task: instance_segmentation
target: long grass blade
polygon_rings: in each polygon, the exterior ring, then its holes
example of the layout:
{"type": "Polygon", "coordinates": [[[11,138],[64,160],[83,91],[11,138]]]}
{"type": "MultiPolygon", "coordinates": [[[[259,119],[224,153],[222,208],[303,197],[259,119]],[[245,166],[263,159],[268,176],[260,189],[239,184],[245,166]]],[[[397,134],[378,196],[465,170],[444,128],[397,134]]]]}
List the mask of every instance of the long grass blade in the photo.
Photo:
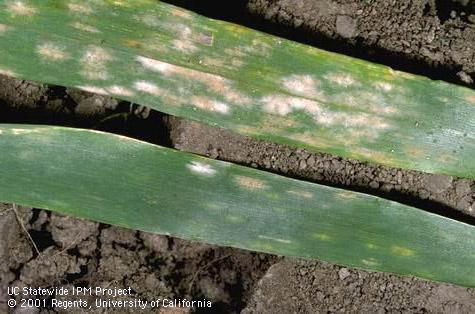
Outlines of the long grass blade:
{"type": "Polygon", "coordinates": [[[475,287],[475,227],[387,200],[372,196],[296,180],[224,162],[209,159],[115,135],[87,130],[42,126],[16,125],[0,125],[0,201],[50,209],[80,217],[129,228],[177,236],[183,238],[289,256],[316,258],[344,265],[411,275],[468,286],[475,287]]]}
{"type": "Polygon", "coordinates": [[[240,133],[277,142],[305,147],[355,159],[364,160],[391,166],[471,178],[475,177],[475,92],[469,89],[393,70],[386,67],[313,48],[231,24],[206,18],[176,7],[153,0],[25,1],[0,0],[0,73],[37,81],[76,87],[97,93],[110,95],[152,107],[161,111],[230,129],[240,133]]]}

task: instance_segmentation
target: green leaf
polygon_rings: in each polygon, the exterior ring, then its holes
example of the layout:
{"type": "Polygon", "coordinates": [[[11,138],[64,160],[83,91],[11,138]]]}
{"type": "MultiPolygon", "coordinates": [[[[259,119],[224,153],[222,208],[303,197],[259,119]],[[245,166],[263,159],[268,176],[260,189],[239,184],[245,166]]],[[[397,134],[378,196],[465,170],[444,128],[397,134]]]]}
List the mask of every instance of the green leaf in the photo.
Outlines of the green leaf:
{"type": "Polygon", "coordinates": [[[0,0],[0,73],[37,81],[76,87],[121,98],[179,116],[230,129],[250,136],[391,166],[471,178],[475,177],[475,92],[469,89],[392,70],[386,67],[313,48],[224,22],[209,19],[170,5],[151,0],[27,1],[0,0]]]}
{"type": "Polygon", "coordinates": [[[34,207],[47,208],[80,217],[124,227],[224,245],[288,256],[315,258],[339,264],[416,276],[468,286],[475,287],[475,227],[440,216],[376,197],[296,180],[224,162],[212,160],[116,135],[86,130],[56,127],[21,125],[0,125],[0,200],[34,207]]]}

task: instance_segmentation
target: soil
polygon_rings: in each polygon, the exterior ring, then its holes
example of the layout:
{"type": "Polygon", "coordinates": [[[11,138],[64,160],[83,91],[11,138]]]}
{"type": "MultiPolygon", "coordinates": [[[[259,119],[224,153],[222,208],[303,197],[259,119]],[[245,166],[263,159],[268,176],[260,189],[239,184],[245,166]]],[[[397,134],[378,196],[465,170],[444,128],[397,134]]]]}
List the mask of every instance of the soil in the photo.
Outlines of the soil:
{"type": "MultiPolygon", "coordinates": [[[[104,286],[132,288],[136,297],[149,300],[161,297],[212,300],[214,312],[272,313],[277,312],[404,312],[475,313],[475,290],[412,278],[340,267],[323,262],[284,258],[229,248],[219,247],[158,235],[134,231],[77,219],[39,209],[18,208],[20,219],[38,247],[39,254],[35,251],[14,214],[11,204],[2,204],[0,210],[0,312],[7,312],[7,286],[104,286]]],[[[473,224],[475,216],[475,181],[384,167],[248,138],[228,131],[169,116],[141,106],[106,97],[57,86],[47,86],[0,76],[0,122],[55,124],[98,129],[122,134],[143,140],[304,180],[378,195],[473,224]]],[[[171,1],[214,17],[222,18],[319,47],[386,64],[394,68],[473,87],[475,76],[475,20],[472,1],[400,1],[260,0],[238,1],[217,5],[212,1],[171,1]]],[[[54,312],[49,309],[41,309],[45,313],[54,312]]]]}

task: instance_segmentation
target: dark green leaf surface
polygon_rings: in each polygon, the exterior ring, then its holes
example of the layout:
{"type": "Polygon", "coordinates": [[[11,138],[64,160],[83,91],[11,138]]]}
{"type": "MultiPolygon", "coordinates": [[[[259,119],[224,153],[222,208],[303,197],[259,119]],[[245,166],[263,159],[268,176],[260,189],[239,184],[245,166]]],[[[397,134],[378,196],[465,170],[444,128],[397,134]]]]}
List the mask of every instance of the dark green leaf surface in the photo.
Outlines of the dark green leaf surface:
{"type": "Polygon", "coordinates": [[[97,93],[110,95],[153,107],[161,111],[230,129],[240,133],[277,142],[305,147],[355,159],[366,160],[391,166],[415,169],[428,172],[475,178],[475,92],[469,89],[393,70],[389,68],[302,45],[224,22],[212,20],[178,8],[152,0],[24,1],[0,0],[0,73],[38,81],[76,87],[97,93]]]}
{"type": "Polygon", "coordinates": [[[0,201],[56,210],[60,212],[115,225],[212,243],[283,255],[316,258],[340,264],[403,274],[410,274],[430,279],[475,287],[475,227],[387,200],[367,195],[295,180],[245,167],[208,159],[115,135],[85,130],[56,127],[17,125],[0,125],[0,201]]]}

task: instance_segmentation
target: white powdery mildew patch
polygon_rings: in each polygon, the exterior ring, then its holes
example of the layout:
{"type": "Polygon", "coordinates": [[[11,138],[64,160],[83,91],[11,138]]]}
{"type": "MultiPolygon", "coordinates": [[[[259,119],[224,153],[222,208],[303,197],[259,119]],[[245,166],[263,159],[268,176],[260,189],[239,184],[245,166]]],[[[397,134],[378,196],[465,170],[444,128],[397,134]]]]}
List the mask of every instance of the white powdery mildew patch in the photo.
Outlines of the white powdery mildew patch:
{"type": "Polygon", "coordinates": [[[258,238],[268,240],[274,241],[282,243],[288,244],[292,243],[292,241],[284,239],[276,238],[263,235],[258,235],[258,238]]]}
{"type": "Polygon", "coordinates": [[[92,26],[78,22],[75,22],[71,24],[72,27],[78,30],[85,31],[83,32],[96,33],[100,33],[100,31],[96,28],[92,26]]]}
{"type": "Polygon", "coordinates": [[[206,164],[196,161],[192,161],[191,163],[186,165],[188,169],[195,173],[206,176],[210,177],[215,175],[217,171],[210,166],[211,165],[206,164]]]}
{"type": "Polygon", "coordinates": [[[196,51],[198,48],[193,42],[188,40],[182,39],[175,39],[177,40],[173,40],[172,45],[175,49],[181,51],[179,52],[187,53],[196,51]]]}
{"type": "Polygon", "coordinates": [[[13,71],[8,69],[2,68],[0,68],[0,75],[3,75],[12,77],[17,76],[16,72],[13,71]]]}
{"type": "Polygon", "coordinates": [[[390,115],[398,112],[397,108],[393,106],[388,103],[387,98],[379,93],[375,93],[364,91],[359,91],[354,93],[341,93],[335,96],[335,100],[338,104],[342,105],[346,105],[353,108],[358,109],[367,109],[372,112],[378,115],[381,114],[386,114],[390,115]]]}
{"type": "Polygon", "coordinates": [[[129,1],[123,0],[110,0],[109,2],[113,5],[123,7],[131,7],[132,5],[133,4],[129,1]]]}
{"type": "Polygon", "coordinates": [[[318,88],[319,82],[310,75],[292,75],[282,79],[281,83],[286,90],[291,93],[294,93],[300,96],[311,98],[317,98],[321,100],[325,99],[323,92],[318,88]]]}
{"type": "Polygon", "coordinates": [[[135,93],[132,91],[122,86],[114,85],[113,86],[107,87],[107,91],[112,94],[118,95],[119,96],[130,97],[134,95],[135,93]]]}
{"type": "Polygon", "coordinates": [[[160,26],[161,23],[159,18],[155,15],[149,13],[145,13],[147,14],[136,15],[133,17],[137,20],[143,23],[147,26],[151,27],[155,27],[160,26]]]}
{"type": "Polygon", "coordinates": [[[213,92],[222,97],[227,101],[239,104],[248,104],[252,103],[252,99],[249,97],[235,90],[232,86],[232,82],[229,80],[220,76],[195,70],[175,65],[161,61],[141,56],[137,56],[135,60],[145,68],[152,71],[158,72],[166,76],[170,76],[173,75],[192,82],[198,82],[206,86],[213,92]]]}
{"type": "Polygon", "coordinates": [[[295,109],[292,105],[292,102],[289,101],[290,97],[288,97],[277,95],[267,95],[269,96],[264,96],[261,100],[261,101],[264,105],[264,110],[269,113],[284,116],[290,113],[295,109]]]}
{"type": "Polygon", "coordinates": [[[93,13],[93,12],[92,8],[83,4],[77,3],[68,3],[68,8],[71,12],[81,14],[89,15],[93,13]]]}
{"type": "Polygon", "coordinates": [[[235,71],[240,67],[244,66],[245,64],[243,61],[237,58],[229,58],[223,59],[212,57],[205,57],[199,61],[199,63],[209,67],[218,68],[224,68],[229,71],[235,71]]]}
{"type": "Polygon", "coordinates": [[[92,63],[101,63],[105,62],[110,61],[113,59],[111,54],[103,48],[102,47],[94,46],[89,46],[85,53],[84,57],[84,61],[86,61],[92,63]]]}
{"type": "Polygon", "coordinates": [[[108,93],[104,88],[93,86],[86,85],[82,85],[80,86],[74,86],[78,89],[80,89],[91,93],[103,95],[108,95],[108,93]]]}
{"type": "Polygon", "coordinates": [[[139,91],[157,96],[159,96],[163,95],[163,90],[153,83],[148,81],[135,81],[133,87],[138,91],[139,91]]]}
{"type": "Polygon", "coordinates": [[[347,87],[354,85],[357,83],[355,79],[349,74],[345,74],[331,73],[333,74],[329,74],[325,75],[325,79],[329,80],[329,81],[337,84],[346,88],[347,87]]]}
{"type": "Polygon", "coordinates": [[[88,79],[95,80],[106,80],[108,77],[106,66],[107,62],[114,60],[112,56],[108,51],[101,47],[95,46],[89,46],[82,57],[81,62],[82,67],[81,74],[88,79]]]}
{"type": "Polygon", "coordinates": [[[264,96],[261,100],[264,106],[264,110],[269,113],[276,114],[283,116],[287,115],[295,110],[304,110],[312,114],[319,114],[323,119],[324,111],[318,102],[302,98],[295,97],[276,94],[278,95],[270,95],[264,96]]]}
{"type": "Polygon", "coordinates": [[[389,128],[389,124],[383,118],[369,114],[363,113],[347,114],[349,113],[343,113],[341,114],[336,114],[336,119],[334,120],[347,127],[358,127],[365,128],[365,127],[378,130],[385,129],[389,128]]]}
{"type": "Polygon", "coordinates": [[[171,28],[172,30],[179,34],[180,37],[184,39],[189,37],[192,35],[192,31],[191,28],[183,24],[175,24],[171,26],[171,28]]]}
{"type": "Polygon", "coordinates": [[[33,7],[24,3],[23,1],[9,1],[6,5],[7,11],[13,16],[32,16],[36,14],[37,10],[33,7]]]}
{"type": "Polygon", "coordinates": [[[168,63],[153,59],[141,56],[137,56],[136,61],[138,62],[145,68],[152,71],[159,72],[163,74],[169,74],[175,72],[177,67],[168,63]]]}
{"type": "Polygon", "coordinates": [[[258,39],[253,39],[252,42],[252,46],[247,49],[247,52],[252,53],[256,53],[259,55],[264,57],[269,56],[272,49],[272,46],[266,42],[263,41],[258,39]]]}
{"type": "Polygon", "coordinates": [[[38,133],[42,131],[44,129],[26,129],[16,128],[12,128],[11,130],[12,134],[17,135],[29,134],[34,133],[38,133]]]}
{"type": "Polygon", "coordinates": [[[377,261],[377,260],[373,258],[368,258],[370,259],[362,259],[361,261],[364,265],[371,266],[376,266],[381,264],[381,263],[377,261]]]}
{"type": "Polygon", "coordinates": [[[378,89],[383,91],[388,92],[392,90],[393,90],[394,86],[390,83],[381,81],[382,82],[375,82],[373,85],[378,89]]]}
{"type": "Polygon", "coordinates": [[[202,96],[193,96],[192,99],[192,104],[197,107],[204,110],[221,113],[222,114],[228,114],[230,110],[228,105],[224,103],[202,96]]]}
{"type": "Polygon", "coordinates": [[[296,110],[303,111],[309,113],[316,122],[323,126],[338,125],[344,126],[349,135],[356,135],[355,130],[357,130],[361,136],[369,136],[374,137],[378,130],[390,128],[390,126],[385,119],[377,115],[368,114],[363,112],[353,113],[331,111],[317,101],[284,95],[272,95],[264,96],[261,100],[264,110],[269,113],[284,116],[296,110]]]}
{"type": "MultiPolygon", "coordinates": [[[[175,40],[173,40],[171,46],[175,49],[179,50],[184,53],[192,52],[198,49],[193,41],[193,33],[192,29],[188,26],[184,24],[178,23],[174,23],[170,22],[165,19],[160,19],[160,16],[153,14],[147,13],[145,14],[135,15],[134,18],[149,27],[155,28],[159,28],[163,31],[164,30],[174,35],[175,40]]],[[[176,13],[179,10],[175,10],[176,13]]]]}
{"type": "Polygon", "coordinates": [[[49,61],[61,61],[69,58],[69,55],[65,52],[65,48],[56,44],[49,42],[45,43],[44,43],[37,45],[36,50],[36,52],[40,55],[42,59],[45,59],[49,61]]]}
{"type": "Polygon", "coordinates": [[[172,43],[173,48],[183,53],[192,53],[198,49],[193,38],[193,33],[190,27],[183,24],[167,24],[164,26],[176,35],[177,39],[173,40],[172,43]]]}

